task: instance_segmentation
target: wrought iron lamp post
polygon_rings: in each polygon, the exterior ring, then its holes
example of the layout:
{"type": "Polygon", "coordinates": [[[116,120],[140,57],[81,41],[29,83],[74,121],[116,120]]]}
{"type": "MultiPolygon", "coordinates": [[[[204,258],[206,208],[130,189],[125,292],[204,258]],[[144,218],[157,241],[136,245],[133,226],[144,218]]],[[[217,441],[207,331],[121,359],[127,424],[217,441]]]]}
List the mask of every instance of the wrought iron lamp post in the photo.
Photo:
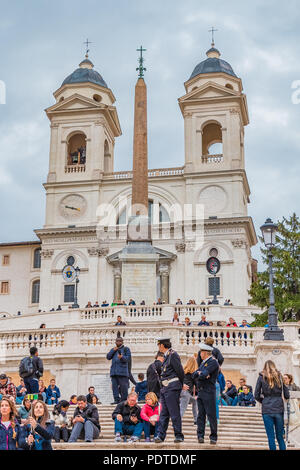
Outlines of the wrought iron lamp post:
{"type": "Polygon", "coordinates": [[[74,302],[72,306],[72,308],[79,308],[77,297],[78,297],[78,288],[79,278],[80,268],[77,266],[75,269],[76,274],[75,283],[75,291],[74,302]]]}
{"type": "Polygon", "coordinates": [[[278,315],[275,308],[275,303],[273,283],[273,271],[272,264],[273,258],[272,249],[275,245],[277,227],[276,223],[275,225],[269,217],[265,223],[260,227],[265,245],[268,250],[269,266],[269,302],[270,304],[268,312],[268,326],[264,333],[264,340],[283,341],[284,338],[283,330],[278,327],[278,315]]]}

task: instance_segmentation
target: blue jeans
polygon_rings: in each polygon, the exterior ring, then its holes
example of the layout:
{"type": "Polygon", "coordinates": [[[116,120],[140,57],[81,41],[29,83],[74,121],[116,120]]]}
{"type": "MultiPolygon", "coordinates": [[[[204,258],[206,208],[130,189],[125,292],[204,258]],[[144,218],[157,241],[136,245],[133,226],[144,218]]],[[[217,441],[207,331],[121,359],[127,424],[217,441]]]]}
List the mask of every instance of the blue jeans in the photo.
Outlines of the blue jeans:
{"type": "Polygon", "coordinates": [[[91,421],[88,420],[83,423],[81,422],[76,422],[72,430],[71,435],[69,439],[69,442],[76,442],[78,438],[79,439],[83,439],[86,441],[91,442],[99,437],[100,431],[98,427],[91,422],[91,421]]]}
{"type": "Polygon", "coordinates": [[[286,450],[285,442],[283,437],[284,431],[284,425],[283,414],[264,414],[262,415],[267,435],[269,444],[269,450],[276,450],[275,435],[276,433],[276,437],[280,450],[286,450]],[[275,427],[275,432],[273,431],[275,427]]]}
{"type": "Polygon", "coordinates": [[[145,438],[150,438],[150,435],[153,434],[155,438],[157,435],[158,426],[158,422],[156,422],[155,426],[152,426],[150,422],[148,421],[143,421],[143,426],[145,438]]]}
{"type": "Polygon", "coordinates": [[[126,424],[115,419],[115,433],[118,433],[126,435],[132,435],[137,437],[140,438],[143,430],[143,422],[138,422],[135,426],[134,424],[130,425],[126,424]]]}
{"type": "Polygon", "coordinates": [[[27,390],[27,394],[38,394],[39,392],[39,383],[37,379],[29,378],[24,378],[24,382],[26,390],[27,390]]]}

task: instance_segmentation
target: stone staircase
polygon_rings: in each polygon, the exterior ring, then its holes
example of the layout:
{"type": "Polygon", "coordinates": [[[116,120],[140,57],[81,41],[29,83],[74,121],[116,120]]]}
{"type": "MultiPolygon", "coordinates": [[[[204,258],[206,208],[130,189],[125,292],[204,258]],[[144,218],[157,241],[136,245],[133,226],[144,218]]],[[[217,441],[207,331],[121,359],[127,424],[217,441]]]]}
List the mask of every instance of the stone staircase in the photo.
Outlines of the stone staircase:
{"type": "MultiPolygon", "coordinates": [[[[80,449],[85,450],[138,449],[156,450],[171,449],[192,449],[196,450],[205,449],[236,450],[264,450],[268,449],[268,444],[260,409],[256,408],[226,407],[220,407],[220,417],[218,429],[218,442],[216,446],[212,446],[209,442],[210,427],[206,428],[205,444],[199,444],[197,440],[196,427],[193,423],[193,419],[191,407],[189,406],[183,419],[183,431],[185,438],[185,442],[178,444],[173,443],[174,437],[172,425],[170,421],[167,437],[164,443],[160,444],[150,443],[145,443],[144,439],[136,443],[132,444],[125,442],[118,443],[114,442],[114,424],[111,417],[114,406],[104,405],[98,405],[101,427],[101,433],[100,438],[91,443],[85,443],[83,440],[76,443],[53,442],[53,448],[57,450],[69,450],[80,449]]],[[[68,415],[72,416],[75,407],[71,406],[68,411],[68,415]]],[[[49,410],[53,407],[49,406],[49,410]]]]}

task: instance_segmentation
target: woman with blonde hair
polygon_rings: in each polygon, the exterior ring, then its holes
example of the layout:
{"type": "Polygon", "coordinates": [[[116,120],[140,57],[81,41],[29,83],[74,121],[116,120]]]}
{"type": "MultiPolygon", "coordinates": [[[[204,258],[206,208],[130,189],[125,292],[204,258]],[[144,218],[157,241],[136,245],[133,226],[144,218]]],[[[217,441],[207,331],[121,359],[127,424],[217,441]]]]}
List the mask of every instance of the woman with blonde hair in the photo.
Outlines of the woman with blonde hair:
{"type": "Polygon", "coordinates": [[[26,433],[26,444],[25,449],[38,450],[52,450],[51,439],[54,437],[55,427],[54,421],[50,420],[47,405],[41,400],[37,400],[32,403],[32,411],[31,415],[28,419],[29,424],[24,426],[24,430],[26,433]]]}
{"type": "Polygon", "coordinates": [[[290,397],[288,388],[283,382],[282,374],[277,369],[273,361],[269,360],[265,362],[263,370],[259,375],[256,385],[254,395],[256,400],[262,404],[262,415],[268,439],[270,450],[276,450],[275,434],[280,450],[286,450],[286,447],[284,439],[284,406],[282,394],[286,400],[290,397]]]}
{"type": "Polygon", "coordinates": [[[182,391],[180,397],[180,413],[182,418],[186,410],[189,403],[193,404],[192,405],[192,409],[194,420],[195,425],[197,421],[198,410],[197,403],[196,391],[195,393],[196,387],[196,383],[192,377],[192,374],[198,369],[198,365],[195,356],[191,356],[187,361],[184,367],[184,382],[182,391]]]}
{"type": "Polygon", "coordinates": [[[145,397],[146,403],[141,410],[140,417],[142,418],[143,422],[144,433],[146,442],[150,442],[150,437],[152,433],[155,439],[157,435],[157,430],[159,418],[160,411],[160,407],[157,396],[154,392],[149,392],[145,397]]]}
{"type": "Polygon", "coordinates": [[[21,428],[17,420],[17,411],[14,403],[10,396],[3,396],[0,402],[0,450],[17,450],[21,445],[21,428]]]}

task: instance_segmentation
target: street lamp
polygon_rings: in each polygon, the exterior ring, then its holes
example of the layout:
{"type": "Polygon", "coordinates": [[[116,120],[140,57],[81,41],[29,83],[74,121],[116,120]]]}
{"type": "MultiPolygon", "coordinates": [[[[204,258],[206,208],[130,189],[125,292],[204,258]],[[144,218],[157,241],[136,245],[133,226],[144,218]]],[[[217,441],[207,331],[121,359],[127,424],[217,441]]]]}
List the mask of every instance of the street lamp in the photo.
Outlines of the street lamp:
{"type": "Polygon", "coordinates": [[[264,340],[283,341],[284,338],[283,330],[278,327],[278,315],[275,308],[275,304],[273,282],[273,276],[272,261],[273,257],[272,253],[272,249],[275,245],[276,236],[277,228],[278,228],[276,224],[275,225],[269,217],[265,223],[260,227],[265,245],[268,250],[269,264],[269,302],[270,304],[268,312],[268,326],[264,333],[264,340]]]}
{"type": "Polygon", "coordinates": [[[76,276],[75,279],[75,290],[74,303],[72,304],[72,308],[79,308],[77,297],[78,292],[78,288],[79,278],[80,268],[77,266],[75,269],[76,276]]]}

